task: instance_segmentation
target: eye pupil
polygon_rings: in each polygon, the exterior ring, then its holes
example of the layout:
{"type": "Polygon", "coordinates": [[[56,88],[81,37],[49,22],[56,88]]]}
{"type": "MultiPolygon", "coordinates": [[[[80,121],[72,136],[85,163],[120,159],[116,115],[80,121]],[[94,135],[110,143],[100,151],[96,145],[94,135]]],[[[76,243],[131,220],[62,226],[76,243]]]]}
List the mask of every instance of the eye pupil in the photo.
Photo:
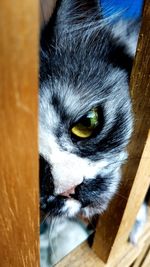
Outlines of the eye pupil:
{"type": "Polygon", "coordinates": [[[82,119],[81,119],[80,123],[84,126],[87,127],[91,127],[92,122],[91,119],[91,118],[86,117],[82,119]]]}

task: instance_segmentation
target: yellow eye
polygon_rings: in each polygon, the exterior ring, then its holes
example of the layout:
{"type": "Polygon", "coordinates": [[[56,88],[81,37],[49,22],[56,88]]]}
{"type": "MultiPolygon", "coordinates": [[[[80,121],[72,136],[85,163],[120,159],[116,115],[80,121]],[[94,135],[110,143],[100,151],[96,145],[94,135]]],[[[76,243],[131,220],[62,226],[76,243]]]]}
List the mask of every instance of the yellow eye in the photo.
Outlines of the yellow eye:
{"type": "Polygon", "coordinates": [[[80,138],[87,138],[91,136],[94,130],[98,125],[99,124],[98,117],[98,112],[97,108],[90,110],[87,114],[83,116],[71,130],[72,133],[76,136],[80,138]]]}

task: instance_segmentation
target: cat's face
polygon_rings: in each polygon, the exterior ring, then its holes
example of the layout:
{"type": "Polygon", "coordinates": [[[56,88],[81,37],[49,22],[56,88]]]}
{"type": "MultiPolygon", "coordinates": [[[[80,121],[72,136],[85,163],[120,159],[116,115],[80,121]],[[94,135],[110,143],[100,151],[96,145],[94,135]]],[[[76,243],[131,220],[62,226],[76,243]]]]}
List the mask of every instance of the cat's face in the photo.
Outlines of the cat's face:
{"type": "MultiPolygon", "coordinates": [[[[39,130],[40,174],[41,198],[41,209],[52,215],[62,215],[73,216],[79,212],[87,216],[103,211],[116,191],[120,180],[120,168],[126,157],[125,149],[131,134],[132,123],[130,97],[129,99],[128,86],[129,74],[131,67],[131,59],[126,53],[125,47],[112,37],[109,29],[94,27],[87,30],[90,18],[87,11],[89,7],[89,1],[82,1],[83,5],[81,10],[85,16],[81,16],[81,20],[75,16],[76,22],[72,18],[72,10],[77,13],[77,6],[73,7],[70,1],[61,1],[61,4],[42,36],[41,49],[40,83],[39,130]],[[69,13],[71,20],[68,20],[69,13]]],[[[98,15],[95,15],[95,23],[97,23],[98,15]]],[[[96,9],[96,5],[93,4],[93,13],[96,9]]]]}

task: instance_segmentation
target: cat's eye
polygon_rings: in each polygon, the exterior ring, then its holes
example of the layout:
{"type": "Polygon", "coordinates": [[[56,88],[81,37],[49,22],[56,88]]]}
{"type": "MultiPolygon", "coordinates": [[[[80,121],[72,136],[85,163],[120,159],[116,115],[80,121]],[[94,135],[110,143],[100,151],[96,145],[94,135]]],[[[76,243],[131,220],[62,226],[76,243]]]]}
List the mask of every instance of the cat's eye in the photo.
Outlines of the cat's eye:
{"type": "Polygon", "coordinates": [[[86,138],[90,137],[93,133],[94,131],[97,127],[99,123],[99,119],[98,110],[99,109],[96,108],[92,109],[85,115],[72,127],[71,131],[73,135],[79,138],[86,138]]]}

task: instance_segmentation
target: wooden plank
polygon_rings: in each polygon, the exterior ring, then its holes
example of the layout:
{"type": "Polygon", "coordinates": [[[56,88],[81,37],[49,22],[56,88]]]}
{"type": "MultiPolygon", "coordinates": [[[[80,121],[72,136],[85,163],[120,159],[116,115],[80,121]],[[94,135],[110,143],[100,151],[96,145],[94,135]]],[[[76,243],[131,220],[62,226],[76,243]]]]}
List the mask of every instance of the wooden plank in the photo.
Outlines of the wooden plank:
{"type": "Polygon", "coordinates": [[[141,266],[142,267],[149,267],[150,265],[150,248],[149,246],[149,251],[148,251],[146,256],[141,266]]]}
{"type": "Polygon", "coordinates": [[[146,247],[150,244],[150,223],[149,223],[142,235],[137,246],[133,246],[133,245],[127,242],[123,244],[119,252],[118,251],[118,255],[116,254],[114,258],[111,257],[106,264],[103,265],[106,267],[129,267],[139,256],[145,248],[146,247]]]}
{"type": "Polygon", "coordinates": [[[16,0],[12,2],[9,0],[0,0],[0,56],[1,60],[0,65],[0,156],[0,176],[1,180],[0,185],[0,230],[1,234],[0,239],[0,266],[3,267],[39,267],[39,232],[38,183],[38,175],[37,126],[38,76],[39,29],[38,0],[26,0],[24,1],[16,0]]]}
{"type": "Polygon", "coordinates": [[[146,256],[149,249],[149,245],[150,244],[146,245],[144,249],[143,249],[141,253],[137,258],[133,265],[131,266],[134,267],[141,267],[143,262],[143,258],[144,260],[146,256]]]}
{"type": "Polygon", "coordinates": [[[91,249],[88,245],[87,242],[83,242],[82,244],[75,249],[68,255],[57,264],[56,263],[56,267],[77,267],[81,266],[88,267],[102,267],[100,259],[96,255],[91,249]]]}
{"type": "Polygon", "coordinates": [[[113,200],[107,212],[102,216],[101,216],[98,224],[93,247],[94,250],[105,263],[109,257],[114,257],[114,256],[127,239],[139,208],[144,198],[149,182],[150,168],[149,157],[150,157],[149,153],[145,151],[143,157],[142,164],[136,176],[137,170],[147,137],[148,130],[150,129],[150,120],[149,116],[150,112],[150,39],[150,4],[148,0],[145,3],[145,5],[141,29],[136,57],[132,73],[131,82],[131,91],[133,102],[133,109],[135,116],[134,129],[134,133],[132,137],[132,140],[129,146],[129,158],[128,162],[123,169],[123,177],[119,192],[113,200]]]}
{"type": "Polygon", "coordinates": [[[119,250],[119,254],[121,255],[116,255],[116,257],[115,258],[111,258],[105,266],[114,267],[121,267],[119,266],[127,267],[131,266],[131,265],[141,254],[145,249],[145,247],[147,248],[150,243],[150,224],[149,222],[149,226],[146,231],[146,228],[145,230],[139,241],[139,244],[136,246],[135,247],[131,244],[127,242],[121,247],[122,255],[121,254],[119,250]]]}

